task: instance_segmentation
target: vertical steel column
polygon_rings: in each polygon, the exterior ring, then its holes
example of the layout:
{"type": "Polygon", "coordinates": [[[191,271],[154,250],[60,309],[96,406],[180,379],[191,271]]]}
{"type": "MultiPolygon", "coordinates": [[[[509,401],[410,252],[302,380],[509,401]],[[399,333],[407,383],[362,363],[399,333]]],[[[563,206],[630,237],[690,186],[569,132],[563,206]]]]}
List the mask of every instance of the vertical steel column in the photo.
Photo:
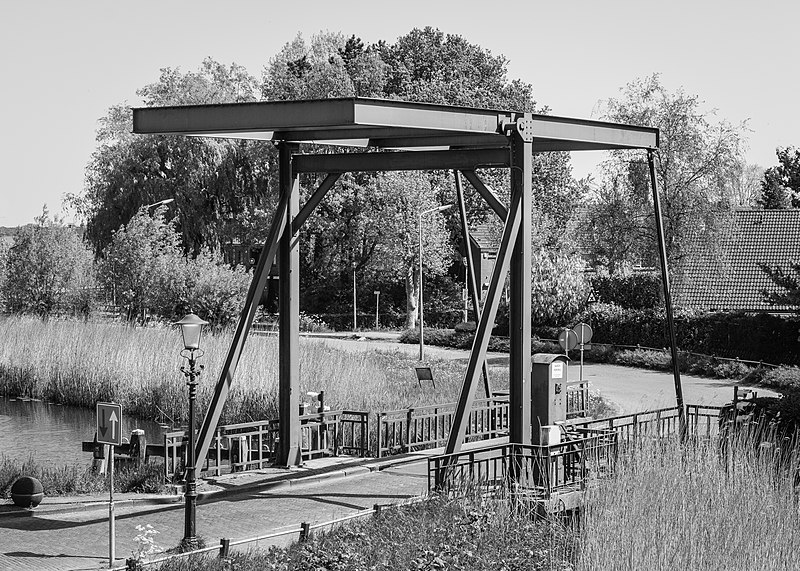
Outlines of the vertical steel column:
{"type": "MultiPolygon", "coordinates": [[[[459,171],[455,170],[453,172],[455,179],[457,195],[457,200],[459,208],[465,251],[465,255],[469,265],[469,271],[466,272],[468,276],[468,288],[473,308],[475,314],[476,324],[480,319],[480,309],[476,277],[472,267],[473,260],[469,232],[463,188],[459,171]]],[[[492,398],[491,389],[486,361],[484,360],[482,364],[482,373],[485,395],[486,398],[492,398]]]]}
{"type": "Polygon", "coordinates": [[[652,187],[655,217],[659,251],[665,307],[669,332],[672,364],[677,406],[679,415],[679,428],[681,441],[686,437],[686,418],[680,374],[672,303],[669,282],[669,276],[663,224],[658,187],[655,173],[654,154],[652,150],[648,150],[647,155],[652,187]]]}
{"type": "Polygon", "coordinates": [[[282,142],[279,145],[279,177],[280,193],[288,196],[287,211],[284,230],[279,243],[279,426],[279,441],[277,463],[284,466],[296,466],[302,464],[300,445],[299,396],[299,253],[298,242],[292,229],[292,221],[299,211],[299,177],[292,169],[292,154],[298,152],[299,144],[282,142]]]}
{"type": "Polygon", "coordinates": [[[529,125],[530,117],[527,113],[524,118],[519,119],[510,136],[512,161],[511,172],[511,201],[519,201],[521,213],[520,228],[514,246],[511,265],[509,321],[510,357],[509,393],[510,409],[509,443],[531,444],[531,289],[531,226],[532,190],[532,129],[529,125]]]}

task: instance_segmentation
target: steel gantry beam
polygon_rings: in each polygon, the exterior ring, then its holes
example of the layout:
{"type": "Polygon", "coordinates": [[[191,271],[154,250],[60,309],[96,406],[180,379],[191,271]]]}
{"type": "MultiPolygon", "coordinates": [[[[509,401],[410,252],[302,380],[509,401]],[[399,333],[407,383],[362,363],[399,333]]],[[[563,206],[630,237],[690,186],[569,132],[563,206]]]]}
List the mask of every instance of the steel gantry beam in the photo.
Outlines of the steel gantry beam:
{"type": "Polygon", "coordinates": [[[652,188],[656,229],[658,240],[659,257],[662,276],[662,283],[668,328],[675,390],[679,416],[679,433],[682,441],[687,434],[686,417],[680,373],[672,303],[670,289],[668,264],[660,201],[660,196],[655,171],[653,150],[647,150],[647,156],[652,188]]]}
{"type": "Polygon", "coordinates": [[[517,240],[522,217],[520,199],[519,195],[512,198],[511,208],[505,224],[497,257],[492,272],[486,301],[477,326],[464,379],[452,423],[445,450],[445,455],[459,451],[464,439],[470,410],[474,401],[476,386],[481,364],[485,361],[488,345],[501,296],[503,283],[511,261],[510,247],[517,240]]]}
{"type": "Polygon", "coordinates": [[[279,239],[285,228],[289,195],[285,193],[281,195],[272,220],[267,238],[252,279],[220,376],[215,387],[215,391],[199,432],[196,445],[195,466],[203,465],[232,383],[244,345],[266,285],[270,270],[277,252],[279,239]]]}
{"type": "MultiPolygon", "coordinates": [[[[469,293],[476,321],[480,320],[481,309],[479,304],[478,289],[476,275],[471,266],[473,259],[467,215],[464,194],[459,171],[453,171],[455,181],[456,191],[462,230],[462,235],[464,243],[465,258],[470,266],[466,273],[468,277],[468,282],[465,286],[469,293]]],[[[487,364],[485,358],[482,364],[482,374],[485,396],[490,399],[492,395],[487,364]]]]}

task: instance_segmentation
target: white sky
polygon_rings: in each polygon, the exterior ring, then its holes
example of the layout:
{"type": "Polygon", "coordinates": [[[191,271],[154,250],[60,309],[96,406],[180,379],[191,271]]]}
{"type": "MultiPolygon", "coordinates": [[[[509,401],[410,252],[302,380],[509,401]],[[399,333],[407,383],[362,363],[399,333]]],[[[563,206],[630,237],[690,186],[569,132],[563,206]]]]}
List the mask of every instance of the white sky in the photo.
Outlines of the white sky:
{"type": "MultiPolygon", "coordinates": [[[[296,0],[291,2],[194,0],[84,1],[2,0],[0,31],[0,123],[5,133],[0,144],[0,227],[30,223],[45,203],[57,214],[64,194],[82,191],[85,168],[94,149],[97,121],[114,103],[140,104],[134,91],[158,78],[162,66],[194,71],[207,55],[226,64],[237,62],[259,78],[264,64],[300,31],[307,38],[322,30],[354,34],[369,44],[382,39],[392,42],[415,27],[434,26],[446,33],[455,33],[509,59],[509,76],[532,83],[537,103],[548,105],[556,115],[598,119],[599,101],[619,95],[619,89],[631,80],[659,71],[666,88],[699,95],[719,116],[733,123],[750,120],[748,161],[766,167],[776,163],[775,146],[800,145],[796,30],[800,7],[796,0],[673,0],[655,3],[638,0],[597,0],[494,2],[485,0],[377,2],[296,0]]],[[[572,157],[576,177],[590,173],[602,156],[595,152],[572,157]]]]}

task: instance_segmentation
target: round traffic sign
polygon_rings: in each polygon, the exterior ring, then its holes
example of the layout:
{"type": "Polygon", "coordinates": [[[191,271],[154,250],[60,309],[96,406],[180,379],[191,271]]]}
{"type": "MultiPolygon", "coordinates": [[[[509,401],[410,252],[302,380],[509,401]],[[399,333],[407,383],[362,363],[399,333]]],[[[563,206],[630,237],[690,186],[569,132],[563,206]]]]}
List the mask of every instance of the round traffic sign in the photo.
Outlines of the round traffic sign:
{"type": "Polygon", "coordinates": [[[568,329],[564,329],[559,333],[558,340],[561,347],[566,351],[573,349],[577,346],[578,342],[578,338],[575,331],[568,329]]]}
{"type": "Polygon", "coordinates": [[[579,344],[583,345],[590,343],[593,333],[591,326],[585,323],[581,322],[574,327],[572,331],[575,333],[579,344]]]}

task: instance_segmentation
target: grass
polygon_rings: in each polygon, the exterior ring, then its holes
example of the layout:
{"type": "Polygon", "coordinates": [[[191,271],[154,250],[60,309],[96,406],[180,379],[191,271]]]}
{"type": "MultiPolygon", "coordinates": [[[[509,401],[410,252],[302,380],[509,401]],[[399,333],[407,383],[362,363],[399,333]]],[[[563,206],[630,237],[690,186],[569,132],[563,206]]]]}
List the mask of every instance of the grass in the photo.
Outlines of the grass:
{"type": "MultiPolygon", "coordinates": [[[[124,402],[126,413],[140,418],[161,419],[164,414],[177,422],[185,422],[188,415],[185,383],[179,370],[183,360],[179,355],[181,347],[178,331],[162,327],[134,328],[119,324],[51,320],[46,322],[30,318],[4,317],[0,322],[5,331],[14,333],[5,336],[0,343],[0,393],[15,396],[27,396],[67,405],[93,407],[97,401],[124,402]]],[[[449,402],[457,400],[465,368],[464,362],[430,359],[437,381],[437,391],[418,389],[413,370],[415,357],[399,351],[367,350],[356,352],[338,350],[321,340],[300,339],[300,393],[325,390],[327,404],[333,409],[378,411],[449,402]]],[[[276,418],[278,407],[278,340],[274,337],[250,336],[244,350],[222,416],[222,424],[276,418]]],[[[205,355],[198,361],[206,366],[200,380],[198,399],[200,410],[205,410],[210,400],[231,341],[230,333],[205,337],[203,344],[205,355]]]]}
{"type": "Polygon", "coordinates": [[[538,519],[525,509],[515,509],[507,502],[484,498],[476,493],[461,498],[433,497],[424,502],[382,511],[379,515],[357,520],[324,533],[315,533],[306,543],[296,543],[286,548],[275,548],[236,553],[227,562],[211,557],[198,557],[188,560],[173,560],[158,567],[158,571],[228,571],[295,570],[299,571],[394,569],[428,570],[441,569],[464,570],[484,569],[499,570],[572,570],[573,546],[572,533],[559,524],[538,519]]]}
{"type": "Polygon", "coordinates": [[[702,442],[682,447],[675,441],[650,441],[621,458],[612,479],[602,482],[590,492],[582,521],[580,569],[647,569],[652,570],[689,569],[696,570],[743,569],[754,570],[797,569],[797,554],[800,549],[800,520],[798,516],[798,493],[792,486],[797,464],[791,471],[772,449],[764,449],[745,438],[732,444],[726,456],[714,442],[702,442]]]}
{"type": "Polygon", "coordinates": [[[784,461],[773,450],[756,446],[757,442],[746,438],[730,443],[727,454],[712,440],[681,445],[676,439],[644,440],[621,455],[613,476],[590,487],[578,529],[574,530],[555,521],[540,518],[517,503],[472,493],[458,499],[434,496],[425,502],[382,512],[378,517],[359,519],[285,548],[258,549],[233,555],[228,561],[204,556],[162,564],[158,571],[287,570],[452,569],[557,570],[595,571],[610,569],[621,571],[647,569],[651,571],[741,569],[752,571],[797,569],[797,554],[800,549],[799,493],[792,483],[798,466],[784,461]]]}
{"type": "MultiPolygon", "coordinates": [[[[65,465],[60,467],[44,465],[36,461],[32,456],[20,465],[19,461],[0,454],[0,497],[9,498],[12,485],[21,476],[31,476],[41,481],[46,496],[60,496],[108,492],[109,486],[107,475],[95,473],[89,468],[65,465]]],[[[150,462],[140,467],[118,463],[114,467],[115,490],[121,493],[131,492],[140,493],[160,493],[164,492],[163,463],[150,462]]]]}

